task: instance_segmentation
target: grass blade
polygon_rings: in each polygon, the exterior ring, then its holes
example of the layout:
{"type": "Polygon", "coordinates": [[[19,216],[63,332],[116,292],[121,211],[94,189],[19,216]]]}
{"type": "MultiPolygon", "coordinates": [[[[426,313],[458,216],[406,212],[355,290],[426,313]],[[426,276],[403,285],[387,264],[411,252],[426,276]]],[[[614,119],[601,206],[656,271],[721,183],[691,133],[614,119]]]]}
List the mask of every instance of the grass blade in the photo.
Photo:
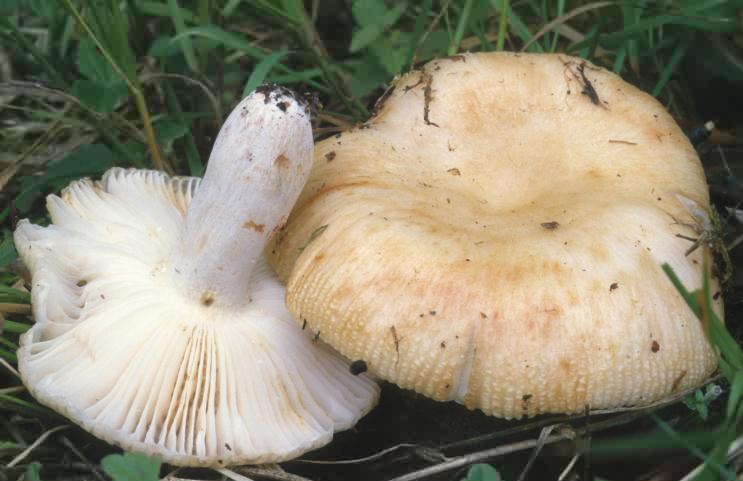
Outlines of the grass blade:
{"type": "MultiPolygon", "coordinates": [[[[502,20],[504,14],[507,18],[510,29],[515,33],[515,35],[525,43],[529,42],[533,36],[526,24],[514,10],[509,7],[509,0],[491,0],[491,4],[500,15],[502,20]]],[[[544,51],[542,47],[539,43],[533,43],[529,46],[528,51],[533,52],[542,52],[544,51]]],[[[500,29],[498,36],[502,31],[505,38],[506,30],[504,29],[500,29]]],[[[498,44],[496,42],[496,50],[498,44]]]]}
{"type": "Polygon", "coordinates": [[[27,324],[6,319],[0,319],[0,331],[5,332],[16,334],[21,334],[27,331],[31,326],[27,324]]]}
{"type": "Polygon", "coordinates": [[[288,50],[279,50],[267,56],[258,63],[254,68],[243,90],[243,97],[247,95],[264,82],[266,77],[274,67],[286,57],[290,54],[288,50]]]}
{"type": "MultiPolygon", "coordinates": [[[[192,129],[189,130],[184,138],[186,158],[190,175],[195,176],[202,176],[204,171],[204,166],[199,153],[193,136],[192,129]]],[[[169,83],[164,83],[164,92],[169,109],[180,124],[189,125],[189,123],[185,118],[177,96],[169,83]]]]}
{"type": "Polygon", "coordinates": [[[625,60],[627,55],[627,47],[622,47],[617,51],[612,70],[615,74],[620,75],[623,69],[625,60]]]}
{"type": "MultiPolygon", "coordinates": [[[[521,49],[521,51],[526,51],[530,46],[536,42],[543,36],[559,26],[562,25],[572,18],[580,15],[589,11],[615,5],[615,1],[604,1],[602,2],[595,2],[576,8],[565,14],[561,15],[544,25],[521,49]]],[[[554,51],[556,40],[555,41],[550,51],[554,51]]],[[[555,34],[555,39],[558,37],[555,34]]]]}
{"type": "Polygon", "coordinates": [[[679,64],[686,54],[692,42],[693,36],[687,36],[682,42],[675,47],[671,56],[661,74],[658,81],[653,89],[651,94],[653,97],[657,97],[666,85],[676,71],[679,64]]]}
{"type": "MultiPolygon", "coordinates": [[[[193,72],[199,72],[199,68],[198,63],[193,45],[189,37],[187,36],[178,35],[178,41],[188,65],[193,72]]],[[[170,16],[172,19],[177,34],[180,34],[186,30],[186,26],[185,21],[181,13],[182,9],[179,5],[177,0],[168,0],[168,4],[170,16]]]]}
{"type": "Polygon", "coordinates": [[[458,21],[454,36],[448,48],[447,54],[451,56],[457,53],[466,29],[470,20],[474,0],[465,0],[465,4],[458,21]]]}
{"type": "MultiPolygon", "coordinates": [[[[211,39],[229,48],[236,50],[260,61],[264,60],[270,55],[252,44],[243,38],[235,34],[226,31],[215,25],[205,25],[187,29],[170,39],[175,42],[184,37],[191,36],[199,36],[211,39]]],[[[331,94],[331,89],[313,79],[317,75],[310,73],[298,72],[287,67],[280,63],[275,63],[274,66],[277,70],[296,76],[297,81],[305,82],[315,89],[327,94],[331,94]]]]}

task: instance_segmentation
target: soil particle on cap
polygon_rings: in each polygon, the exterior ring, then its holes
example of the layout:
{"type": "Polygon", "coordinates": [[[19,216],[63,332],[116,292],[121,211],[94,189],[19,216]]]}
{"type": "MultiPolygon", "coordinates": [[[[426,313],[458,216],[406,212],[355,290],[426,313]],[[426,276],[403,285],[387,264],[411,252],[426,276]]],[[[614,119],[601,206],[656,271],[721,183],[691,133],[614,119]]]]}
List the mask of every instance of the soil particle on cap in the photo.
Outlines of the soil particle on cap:
{"type": "Polygon", "coordinates": [[[585,66],[586,66],[585,62],[579,65],[577,69],[582,79],[583,85],[582,94],[588,96],[591,101],[594,105],[601,105],[601,103],[597,92],[592,84],[585,74],[585,66]]]}
{"type": "Polygon", "coordinates": [[[396,360],[396,364],[399,363],[399,358],[400,356],[399,351],[399,347],[400,339],[397,334],[397,332],[395,327],[394,325],[390,327],[390,331],[393,339],[394,344],[397,357],[396,360]]]}
{"type": "Polygon", "coordinates": [[[424,83],[424,75],[422,74],[416,83],[406,86],[403,87],[403,92],[404,94],[424,83]]]}
{"type": "Polygon", "coordinates": [[[433,92],[432,88],[433,76],[429,73],[424,70],[422,74],[421,78],[424,84],[424,114],[423,116],[425,124],[437,127],[439,127],[439,125],[429,120],[430,108],[430,104],[433,98],[433,92]]]}
{"type": "Polygon", "coordinates": [[[522,397],[522,410],[526,412],[527,411],[529,410],[530,402],[533,396],[532,394],[524,394],[522,397]]]}
{"type": "Polygon", "coordinates": [[[458,55],[453,55],[445,57],[442,58],[446,60],[447,60],[466,62],[466,58],[465,56],[461,54],[456,54],[458,55]]]}
{"type": "Polygon", "coordinates": [[[609,290],[610,291],[612,291],[618,288],[619,286],[620,285],[616,282],[614,282],[610,285],[609,290]]]}
{"type": "Polygon", "coordinates": [[[672,385],[672,392],[676,391],[684,378],[688,372],[684,369],[674,381],[672,385]]]}
{"type": "Polygon", "coordinates": [[[461,171],[457,168],[450,168],[452,169],[448,169],[447,172],[448,173],[455,176],[461,176],[461,171]]]}
{"type": "Polygon", "coordinates": [[[382,108],[388,99],[392,94],[397,86],[394,83],[388,87],[382,95],[376,102],[373,108],[372,117],[376,115],[382,108]]]}
{"type": "MultiPolygon", "coordinates": [[[[597,91],[592,83],[585,74],[585,68],[590,68],[585,61],[581,62],[579,64],[573,61],[562,62],[563,64],[574,80],[576,80],[582,87],[581,94],[587,96],[592,103],[603,108],[606,108],[603,101],[600,98],[597,91]]],[[[566,92],[569,96],[571,92],[569,88],[566,92]]]]}
{"type": "Polygon", "coordinates": [[[280,109],[282,112],[286,112],[292,100],[298,104],[303,107],[305,114],[309,114],[310,110],[310,104],[307,99],[299,96],[289,89],[280,85],[272,84],[259,85],[255,90],[256,93],[260,93],[264,95],[264,103],[267,104],[272,101],[275,102],[276,107],[280,109]]]}
{"type": "Polygon", "coordinates": [[[651,345],[651,350],[653,353],[657,353],[660,349],[660,346],[658,342],[654,340],[653,341],[651,345]]]}
{"type": "Polygon", "coordinates": [[[549,230],[554,230],[558,228],[560,224],[558,222],[554,221],[549,221],[551,222],[545,222],[540,224],[542,228],[549,230]]]}
{"type": "Polygon", "coordinates": [[[319,227],[312,232],[307,240],[304,245],[299,248],[299,252],[302,252],[315,240],[330,226],[326,224],[319,227]]]}

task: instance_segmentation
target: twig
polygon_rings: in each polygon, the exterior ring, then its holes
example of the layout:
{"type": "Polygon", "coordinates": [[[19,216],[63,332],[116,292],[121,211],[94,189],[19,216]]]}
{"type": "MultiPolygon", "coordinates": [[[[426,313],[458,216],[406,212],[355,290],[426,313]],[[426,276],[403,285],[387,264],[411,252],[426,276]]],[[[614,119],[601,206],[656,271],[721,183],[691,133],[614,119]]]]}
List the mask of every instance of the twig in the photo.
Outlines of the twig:
{"type": "Polygon", "coordinates": [[[129,132],[146,144],[146,136],[135,126],[124,117],[114,112],[104,115],[88,107],[77,98],[63,91],[47,87],[38,83],[14,80],[14,81],[0,83],[0,93],[7,92],[11,92],[20,95],[25,95],[50,100],[61,100],[73,103],[73,104],[98,120],[105,120],[109,118],[121,124],[129,130],[129,132]]]}
{"type": "MultiPolygon", "coordinates": [[[[628,415],[610,419],[593,425],[591,431],[597,431],[595,427],[614,422],[620,424],[624,424],[626,418],[628,422],[650,410],[655,410],[675,403],[685,396],[708,384],[719,380],[721,376],[717,375],[699,384],[680,392],[673,396],[648,405],[591,410],[588,414],[594,416],[622,413],[631,413],[628,415]]],[[[443,450],[477,444],[482,442],[505,437],[550,425],[551,424],[563,423],[583,418],[585,414],[557,416],[532,422],[511,428],[439,446],[443,450]]]]}
{"type": "MultiPolygon", "coordinates": [[[[518,442],[453,458],[451,460],[418,470],[406,474],[389,480],[390,481],[412,481],[461,467],[481,461],[532,448],[539,445],[540,440],[526,440],[518,442]]],[[[541,442],[543,445],[550,444],[571,438],[563,433],[546,437],[541,442]]]]}
{"type": "MultiPolygon", "coordinates": [[[[548,436],[554,426],[569,427],[566,422],[584,418],[586,414],[553,417],[503,430],[439,446],[439,451],[466,446],[505,437],[539,428],[544,428],[539,439],[523,441],[457,457],[448,458],[442,454],[440,459],[444,459],[444,462],[395,478],[389,481],[411,481],[422,477],[457,468],[486,458],[502,456],[534,447],[541,447],[561,440],[574,439],[578,436],[611,428],[631,422],[647,414],[647,413],[675,403],[684,396],[689,394],[701,387],[719,379],[719,374],[701,384],[687,389],[670,398],[644,406],[589,411],[587,415],[605,415],[619,413],[623,414],[577,429],[570,427],[574,431],[548,436]]],[[[337,465],[358,464],[377,460],[391,453],[408,447],[412,451],[401,455],[396,460],[400,461],[416,454],[417,449],[426,448],[418,444],[402,443],[364,457],[345,460],[312,460],[298,459],[291,462],[308,464],[337,465]]]]}
{"type": "Polygon", "coordinates": [[[417,61],[418,50],[425,42],[427,38],[434,29],[440,20],[444,13],[448,10],[449,4],[451,0],[446,0],[441,9],[437,15],[431,23],[418,41],[412,57],[410,62],[409,70],[413,69],[417,61]]]}
{"type": "Polygon", "coordinates": [[[31,314],[31,307],[29,304],[13,303],[0,303],[0,313],[26,314],[31,314]]]}
{"type": "Polygon", "coordinates": [[[21,376],[19,372],[10,364],[4,359],[0,356],[0,365],[4,366],[5,368],[18,378],[21,379],[21,376]]]}
{"type": "Polygon", "coordinates": [[[224,468],[216,468],[215,470],[224,476],[234,481],[255,481],[250,478],[241,475],[231,470],[224,468]]]}
{"type": "Polygon", "coordinates": [[[60,118],[58,118],[51,123],[47,128],[46,126],[44,133],[40,136],[10,165],[4,169],[0,175],[0,191],[4,190],[4,189],[7,184],[19,170],[24,162],[44,143],[51,140],[58,134],[61,129],[61,117],[69,111],[69,107],[65,107],[60,118]]]}
{"type": "Polygon", "coordinates": [[[249,474],[247,475],[270,479],[278,481],[312,481],[311,479],[307,478],[287,472],[277,464],[265,464],[267,465],[253,466],[242,466],[237,469],[242,473],[249,474]]]}
{"type": "Polygon", "coordinates": [[[176,79],[195,85],[201,89],[207,96],[215,113],[216,119],[220,127],[223,122],[223,112],[220,104],[216,97],[206,84],[196,79],[184,75],[164,73],[152,73],[141,76],[141,82],[146,83],[153,79],[161,78],[176,79]]]}
{"type": "Polygon", "coordinates": [[[742,241],[743,243],[743,234],[737,236],[734,240],[727,245],[726,244],[725,248],[728,252],[731,251],[737,247],[742,241]]]}
{"type": "Polygon", "coordinates": [[[7,464],[8,468],[12,467],[19,463],[24,459],[37,447],[41,444],[52,434],[70,426],[67,425],[62,425],[48,430],[41,435],[30,445],[26,449],[20,453],[7,464]]]}
{"type": "Polygon", "coordinates": [[[24,391],[26,389],[25,386],[11,386],[13,387],[1,388],[0,389],[0,394],[6,395],[24,391]]]}
{"type": "Polygon", "coordinates": [[[523,481],[526,477],[532,466],[545,444],[545,440],[549,437],[553,430],[559,427],[564,427],[564,425],[554,424],[542,429],[535,448],[520,475],[517,481],[523,481]]]}
{"type": "Polygon", "coordinates": [[[83,464],[92,472],[95,477],[101,481],[106,481],[105,477],[102,476],[98,468],[94,465],[77,449],[65,435],[61,436],[61,441],[66,447],[72,451],[74,455],[80,459],[83,464]]]}
{"type": "MultiPolygon", "coordinates": [[[[574,434],[561,433],[563,434],[550,435],[536,440],[527,440],[513,443],[452,458],[451,460],[437,464],[432,466],[408,473],[402,476],[394,478],[388,481],[412,481],[460,467],[532,448],[549,444],[564,440],[570,440],[575,438],[574,434]]],[[[583,430],[577,430],[576,433],[583,434],[583,431],[590,432],[608,428],[618,424],[617,419],[609,419],[609,420],[591,425],[583,430]]],[[[644,412],[635,412],[619,417],[624,418],[629,417],[633,418],[645,414],[644,412]]]]}
{"type": "Polygon", "coordinates": [[[345,130],[349,129],[353,127],[354,123],[349,122],[334,115],[329,114],[321,112],[317,113],[317,119],[324,121],[341,128],[345,130]]]}
{"type": "Polygon", "coordinates": [[[580,457],[580,453],[576,453],[578,454],[575,454],[567,465],[563,470],[559,476],[557,481],[563,481],[568,475],[573,468],[580,457]]]}
{"type": "Polygon", "coordinates": [[[0,422],[10,436],[15,441],[19,448],[27,446],[27,444],[22,434],[18,428],[16,424],[11,422],[3,416],[4,417],[0,417],[0,422]]]}
{"type": "Polygon", "coordinates": [[[322,127],[320,128],[313,128],[312,130],[313,134],[315,137],[320,136],[326,134],[332,134],[340,132],[344,132],[342,131],[346,130],[340,127],[322,127]]]}
{"type": "Polygon", "coordinates": [[[379,459],[390,453],[403,448],[410,448],[415,449],[421,447],[420,445],[411,443],[402,443],[382,450],[371,455],[359,458],[344,460],[329,461],[327,460],[314,460],[296,459],[291,462],[310,464],[333,465],[359,464],[379,459]]]}

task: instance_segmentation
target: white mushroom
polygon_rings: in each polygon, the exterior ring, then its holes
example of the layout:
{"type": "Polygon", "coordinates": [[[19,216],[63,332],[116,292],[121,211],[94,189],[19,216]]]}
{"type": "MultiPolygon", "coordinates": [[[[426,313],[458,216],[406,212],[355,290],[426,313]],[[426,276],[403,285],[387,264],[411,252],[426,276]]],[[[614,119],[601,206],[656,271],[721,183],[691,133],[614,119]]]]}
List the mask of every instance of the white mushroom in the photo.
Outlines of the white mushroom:
{"type": "Polygon", "coordinates": [[[80,180],[69,185],[60,196],[50,195],[46,203],[53,223],[45,228],[22,220],[14,234],[18,251],[32,273],[32,296],[35,324],[22,338],[18,355],[20,371],[29,390],[41,402],[57,410],[97,436],[125,448],[156,455],[173,464],[200,466],[271,462],[288,459],[329,442],[334,431],[349,428],[375,405],[379,389],[368,377],[351,375],[347,363],[295,324],[284,307],[284,289],[265,262],[262,251],[267,240],[283,224],[311,168],[313,143],[307,107],[285,88],[264,86],[241,102],[227,119],[216,141],[204,179],[171,177],[155,171],[112,169],[100,181],[80,180]]]}

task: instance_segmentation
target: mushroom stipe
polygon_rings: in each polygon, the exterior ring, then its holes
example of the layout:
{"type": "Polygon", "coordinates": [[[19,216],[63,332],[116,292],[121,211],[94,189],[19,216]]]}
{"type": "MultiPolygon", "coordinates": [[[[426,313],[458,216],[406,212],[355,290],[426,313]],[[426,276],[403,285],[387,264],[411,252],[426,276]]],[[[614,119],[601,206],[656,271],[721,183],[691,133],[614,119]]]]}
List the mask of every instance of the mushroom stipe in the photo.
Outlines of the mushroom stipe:
{"type": "Polygon", "coordinates": [[[46,200],[52,223],[46,228],[21,220],[15,232],[15,242],[21,258],[31,271],[34,326],[21,337],[18,359],[21,377],[33,396],[101,438],[130,450],[142,451],[176,465],[212,466],[283,461],[330,442],[334,431],[350,428],[377,403],[378,386],[362,373],[351,374],[348,363],[294,322],[284,304],[284,290],[261,254],[267,241],[283,224],[310,171],[313,145],[308,106],[285,87],[261,86],[234,109],[217,136],[204,179],[168,176],[154,171],[110,169],[100,181],[79,180],[46,200]]]}

